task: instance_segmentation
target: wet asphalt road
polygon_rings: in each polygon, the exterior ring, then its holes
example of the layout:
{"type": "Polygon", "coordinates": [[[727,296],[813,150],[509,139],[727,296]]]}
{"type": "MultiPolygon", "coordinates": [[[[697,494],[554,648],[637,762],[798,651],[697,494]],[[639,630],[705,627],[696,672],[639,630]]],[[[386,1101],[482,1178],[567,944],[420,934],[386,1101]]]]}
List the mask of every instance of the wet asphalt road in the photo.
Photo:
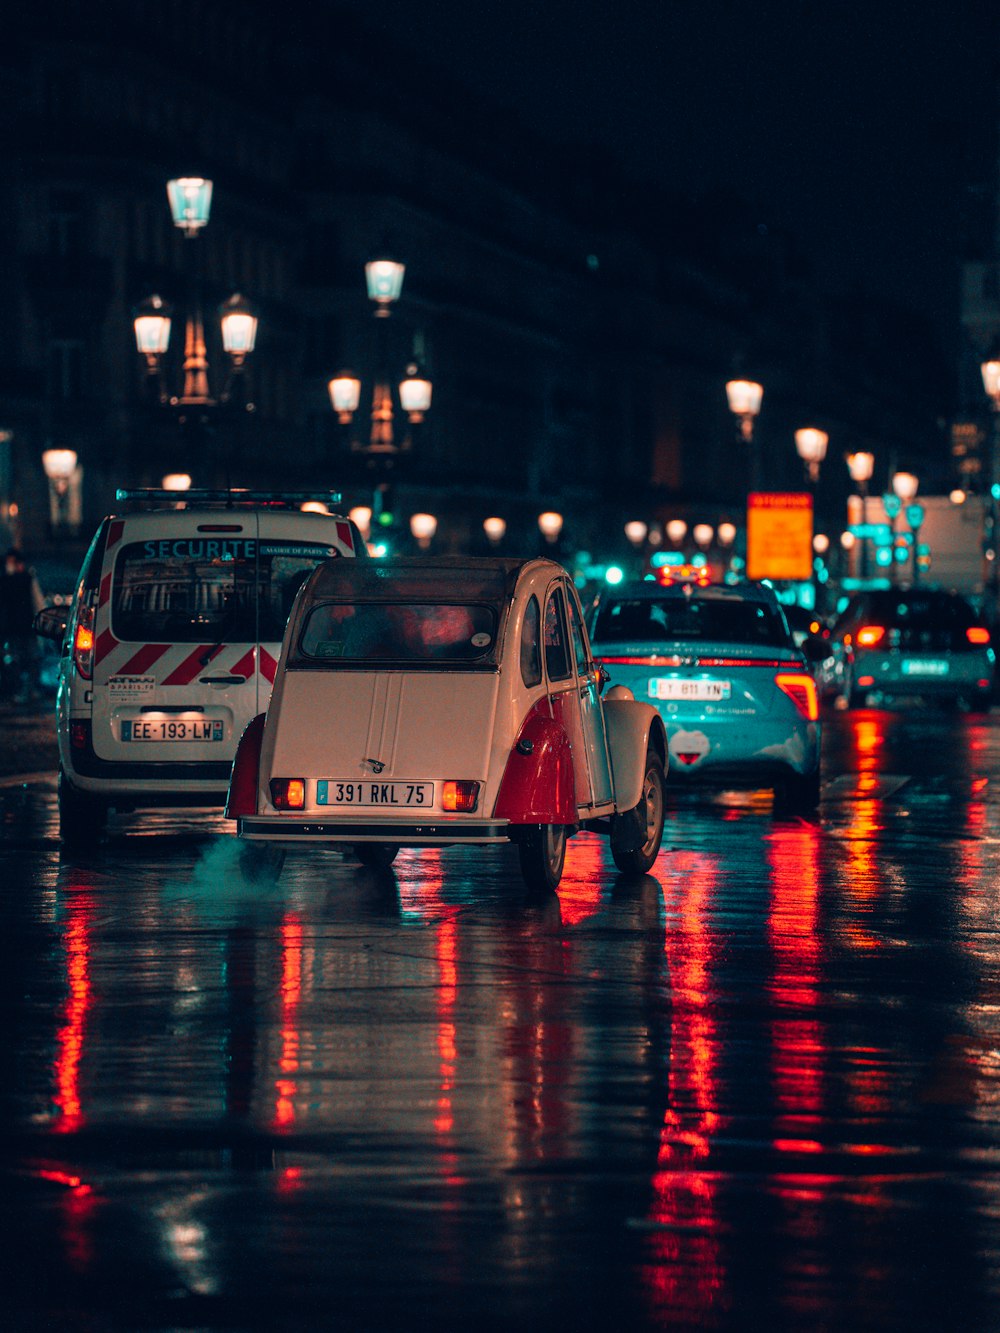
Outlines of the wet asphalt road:
{"type": "Polygon", "coordinates": [[[1000,709],[989,718],[908,709],[831,715],[826,722],[826,779],[820,820],[774,822],[766,795],[678,800],[653,876],[625,885],[596,837],[575,839],[558,899],[526,901],[511,854],[465,848],[400,854],[394,878],[379,880],[339,853],[294,853],[275,888],[254,888],[239,880],[225,821],[208,813],[114,819],[108,845],[84,860],[59,854],[48,721],[5,718],[0,787],[3,1189],[14,1232],[4,1246],[3,1327],[14,1329],[701,1329],[904,1330],[1000,1329],[1000,709]]]}

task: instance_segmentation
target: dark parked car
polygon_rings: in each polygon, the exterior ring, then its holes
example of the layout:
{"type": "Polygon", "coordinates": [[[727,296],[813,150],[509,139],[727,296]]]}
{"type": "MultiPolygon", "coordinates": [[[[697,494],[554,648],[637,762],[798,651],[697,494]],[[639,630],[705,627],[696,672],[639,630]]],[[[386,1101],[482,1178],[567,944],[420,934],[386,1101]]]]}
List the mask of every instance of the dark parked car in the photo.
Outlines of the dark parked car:
{"type": "Polygon", "coordinates": [[[995,656],[990,632],[968,599],[946,590],[918,586],[865,591],[855,596],[834,623],[830,636],[834,657],[825,665],[827,689],[848,708],[907,696],[961,704],[976,712],[989,711],[995,677],[995,656]]]}

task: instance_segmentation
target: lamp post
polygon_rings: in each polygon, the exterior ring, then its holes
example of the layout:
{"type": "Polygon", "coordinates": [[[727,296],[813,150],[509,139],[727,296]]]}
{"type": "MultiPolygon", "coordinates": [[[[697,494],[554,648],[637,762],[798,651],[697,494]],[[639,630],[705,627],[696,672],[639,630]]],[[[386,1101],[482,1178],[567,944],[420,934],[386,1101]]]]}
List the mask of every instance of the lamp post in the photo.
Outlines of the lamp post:
{"type": "Polygon", "coordinates": [[[760,411],[762,401],[763,389],[759,383],[745,380],[732,380],[726,383],[726,392],[729,409],[739,421],[741,437],[749,448],[750,461],[749,474],[751,491],[758,491],[761,485],[759,445],[755,437],[755,421],[760,411]]]}
{"type": "MultiPolygon", "coordinates": [[[[218,408],[231,403],[247,361],[255,346],[258,320],[247,300],[236,292],[220,306],[219,317],[222,345],[228,359],[227,375],[216,396],[212,392],[203,313],[201,253],[197,240],[209,221],[213,188],[212,181],[201,177],[183,177],[167,182],[167,194],[174,225],[184,235],[187,279],[182,377],[179,393],[171,392],[165,377],[164,361],[169,349],[174,310],[158,293],[147,297],[136,307],[133,322],[137,351],[146,364],[148,392],[154,402],[173,411],[181,428],[197,430],[205,426],[218,408]]],[[[226,463],[228,484],[229,456],[226,463]]]]}
{"type": "MultiPolygon", "coordinates": [[[[401,296],[406,265],[396,259],[382,258],[368,261],[365,266],[366,288],[376,321],[376,354],[367,440],[350,436],[350,449],[366,456],[371,469],[378,474],[388,472],[400,451],[411,447],[413,431],[408,431],[400,441],[396,436],[396,412],[388,368],[387,324],[393,306],[401,296]]],[[[397,387],[398,404],[411,426],[422,424],[431,405],[433,384],[422,372],[415,361],[410,361],[397,387]]],[[[350,429],[360,405],[362,385],[361,378],[351,370],[343,370],[328,381],[329,400],[342,426],[350,429]]],[[[388,483],[383,479],[373,487],[373,516],[376,522],[381,518],[388,483]]]]}
{"type": "Polygon", "coordinates": [[[539,529],[546,542],[551,545],[557,544],[563,527],[564,519],[561,513],[554,511],[545,511],[539,515],[537,520],[539,529]]]}
{"type": "Polygon", "coordinates": [[[57,539],[70,531],[75,531],[79,524],[79,487],[80,473],[77,453],[70,448],[49,448],[43,451],[41,458],[43,469],[48,480],[50,527],[53,538],[57,539]],[[75,484],[76,490],[75,498],[72,489],[75,484]]]}
{"type": "Polygon", "coordinates": [[[985,542],[985,556],[989,564],[989,586],[994,605],[989,611],[993,615],[1000,585],[1000,561],[998,557],[998,500],[1000,496],[1000,483],[997,476],[998,448],[1000,441],[1000,360],[991,358],[983,362],[980,367],[984,388],[991,405],[991,424],[989,444],[987,477],[989,506],[988,531],[985,542]]]}
{"type": "MultiPolygon", "coordinates": [[[[906,506],[908,522],[909,522],[909,511],[915,499],[920,481],[915,474],[903,471],[898,471],[893,474],[890,484],[895,503],[891,517],[893,521],[902,508],[906,506]]],[[[911,530],[910,542],[913,546],[914,582],[917,578],[916,563],[915,535],[911,530]]],[[[894,577],[896,573],[895,546],[893,571],[894,577]]],[[[922,522],[923,510],[920,506],[920,519],[918,523],[922,522]]]]}
{"type": "MultiPolygon", "coordinates": [[[[861,503],[861,524],[866,525],[868,521],[867,508],[868,488],[874,466],[874,456],[871,452],[859,451],[847,455],[846,460],[851,480],[857,485],[861,503]]],[[[863,579],[867,577],[867,538],[862,534],[859,557],[859,576],[863,579]]]]}

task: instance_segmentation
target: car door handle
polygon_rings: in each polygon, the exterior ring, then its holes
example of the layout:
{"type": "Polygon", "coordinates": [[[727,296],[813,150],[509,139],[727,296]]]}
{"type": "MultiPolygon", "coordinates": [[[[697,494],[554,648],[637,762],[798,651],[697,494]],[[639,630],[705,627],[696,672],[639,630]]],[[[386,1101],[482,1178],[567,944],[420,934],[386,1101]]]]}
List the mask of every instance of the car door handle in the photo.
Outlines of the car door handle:
{"type": "Polygon", "coordinates": [[[247,677],[242,675],[227,675],[225,676],[207,676],[199,678],[200,683],[212,685],[237,685],[246,683],[247,677]]]}

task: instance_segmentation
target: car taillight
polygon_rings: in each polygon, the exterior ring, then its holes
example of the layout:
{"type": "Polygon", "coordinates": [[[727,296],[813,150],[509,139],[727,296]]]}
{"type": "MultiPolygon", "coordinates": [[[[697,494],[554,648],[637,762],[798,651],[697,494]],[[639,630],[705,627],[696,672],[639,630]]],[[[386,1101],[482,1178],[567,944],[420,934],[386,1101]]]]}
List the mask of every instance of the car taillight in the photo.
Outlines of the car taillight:
{"type": "Polygon", "coordinates": [[[873,647],[879,644],[885,636],[885,628],[881,626],[866,626],[857,630],[856,641],[857,645],[861,647],[873,647]]]}
{"type": "Polygon", "coordinates": [[[83,678],[88,680],[92,679],[94,648],[94,607],[84,606],[79,609],[73,644],[73,653],[76,669],[83,678]]]}
{"type": "Polygon", "coordinates": [[[819,715],[818,697],[815,681],[808,673],[779,673],[775,678],[775,682],[783,692],[789,696],[802,716],[811,721],[817,720],[819,715]]]}
{"type": "Polygon", "coordinates": [[[449,780],[444,782],[442,794],[442,807],[445,811],[454,812],[473,812],[477,808],[480,785],[477,781],[463,781],[449,780]]]}
{"type": "Polygon", "coordinates": [[[270,784],[271,802],[276,809],[303,809],[305,802],[305,785],[304,780],[296,778],[288,779],[271,779],[270,784]]]}
{"type": "Polygon", "coordinates": [[[969,643],[975,645],[982,645],[989,644],[991,636],[989,631],[986,627],[973,626],[966,629],[966,637],[969,643]]]}
{"type": "Polygon", "coordinates": [[[72,720],[69,725],[71,749],[80,751],[88,749],[90,745],[91,731],[91,724],[89,720],[72,720]]]}

